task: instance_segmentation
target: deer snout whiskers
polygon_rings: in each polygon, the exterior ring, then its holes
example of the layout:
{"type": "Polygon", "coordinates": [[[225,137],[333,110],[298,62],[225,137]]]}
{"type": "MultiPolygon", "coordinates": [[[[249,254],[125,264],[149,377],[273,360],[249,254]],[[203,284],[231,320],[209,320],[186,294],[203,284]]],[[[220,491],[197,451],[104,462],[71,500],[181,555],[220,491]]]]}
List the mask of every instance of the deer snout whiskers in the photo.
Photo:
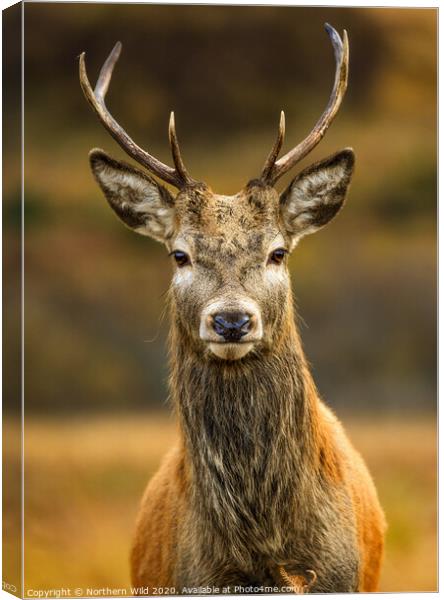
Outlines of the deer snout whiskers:
{"type": "Polygon", "coordinates": [[[235,360],[243,357],[253,348],[254,344],[262,339],[263,333],[262,322],[260,312],[256,303],[252,301],[229,302],[222,300],[210,303],[202,312],[199,335],[202,340],[207,343],[210,351],[220,358],[227,360],[235,360]]]}

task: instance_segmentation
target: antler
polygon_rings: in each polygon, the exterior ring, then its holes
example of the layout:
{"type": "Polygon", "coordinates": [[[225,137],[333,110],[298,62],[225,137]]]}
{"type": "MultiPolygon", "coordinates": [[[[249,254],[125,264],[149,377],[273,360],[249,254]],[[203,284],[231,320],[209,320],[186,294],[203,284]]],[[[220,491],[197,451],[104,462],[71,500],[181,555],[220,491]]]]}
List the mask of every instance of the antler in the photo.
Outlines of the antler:
{"type": "Polygon", "coordinates": [[[347,87],[349,59],[349,49],[347,33],[344,29],[342,41],[337,31],[326,22],[325,27],[333,46],[336,64],[336,69],[334,85],[326,109],[308,136],[299,144],[278,160],[276,160],[283,142],[285,127],[284,114],[282,110],[277,139],[264,165],[261,175],[263,181],[272,185],[283,175],[306,156],[322,139],[338,111],[341,104],[347,87]]]}
{"type": "Polygon", "coordinates": [[[307,581],[306,577],[302,575],[293,575],[289,574],[283,566],[279,566],[279,572],[281,576],[284,581],[292,590],[296,594],[304,594],[309,592],[311,588],[317,580],[317,576],[316,572],[310,569],[305,572],[310,575],[310,581],[307,581]]]}
{"type": "Polygon", "coordinates": [[[174,113],[171,111],[169,127],[169,136],[175,168],[168,166],[138,146],[112,116],[106,107],[105,98],[111,79],[114,67],[120,55],[122,44],[118,41],[102,66],[94,92],[91,86],[86,71],[84,51],[80,56],[79,69],[80,82],[84,95],[103,125],[126,153],[164,181],[180,188],[195,182],[187,173],[181,156],[175,128],[174,113]]]}

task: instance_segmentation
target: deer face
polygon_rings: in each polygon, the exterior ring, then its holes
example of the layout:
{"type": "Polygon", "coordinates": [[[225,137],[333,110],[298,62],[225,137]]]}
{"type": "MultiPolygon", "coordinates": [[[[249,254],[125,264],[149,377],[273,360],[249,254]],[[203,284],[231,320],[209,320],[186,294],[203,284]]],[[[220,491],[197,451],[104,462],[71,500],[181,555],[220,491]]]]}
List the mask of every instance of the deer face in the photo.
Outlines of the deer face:
{"type": "Polygon", "coordinates": [[[207,186],[194,180],[188,175],[180,154],[173,113],[170,119],[169,134],[175,168],[167,166],[138,146],[112,117],[105,105],[105,99],[114,67],[122,49],[118,42],[102,67],[94,92],[87,78],[84,53],[80,58],[80,82],[86,98],[103,124],[129,155],[161,179],[175,186],[179,191],[176,197],[149,175],[125,163],[114,160],[99,149],[90,153],[92,171],[111,207],[125,224],[139,233],[150,236],[165,244],[175,264],[172,286],[177,324],[195,347],[204,354],[228,360],[241,359],[254,349],[260,351],[273,346],[282,331],[291,300],[290,286],[286,259],[301,237],[319,229],[334,217],[343,204],[353,168],[354,156],[352,150],[346,149],[302,171],[280,196],[273,184],[319,143],[338,110],[347,86],[348,66],[348,39],[344,30],[343,40],[332,27],[325,24],[333,46],[336,63],[335,83],[326,109],[310,134],[299,144],[278,160],[284,137],[285,121],[282,111],[277,139],[267,158],[259,179],[251,181],[240,193],[231,197],[213,194],[207,186]]]}
{"type": "Polygon", "coordinates": [[[198,340],[201,348],[222,359],[235,359],[243,357],[251,350],[271,343],[274,324],[278,321],[288,293],[289,283],[285,262],[290,240],[281,233],[279,221],[279,199],[275,190],[258,185],[251,185],[234,197],[213,195],[207,188],[190,190],[178,196],[176,203],[178,230],[168,245],[176,267],[172,288],[177,308],[177,318],[181,320],[182,329],[191,337],[198,340]]]}
{"type": "Polygon", "coordinates": [[[205,184],[193,184],[180,191],[175,198],[162,186],[139,170],[110,158],[104,152],[97,150],[91,153],[92,170],[111,207],[125,224],[139,233],[153,237],[165,244],[174,264],[172,291],[175,302],[175,318],[192,345],[203,353],[229,360],[241,359],[252,350],[258,351],[271,348],[281,333],[291,300],[290,283],[287,267],[287,257],[302,236],[318,230],[333,218],[343,204],[353,168],[354,158],[352,150],[345,150],[305,170],[296,177],[281,196],[274,188],[258,180],[251,182],[236,196],[215,195],[205,184]]]}

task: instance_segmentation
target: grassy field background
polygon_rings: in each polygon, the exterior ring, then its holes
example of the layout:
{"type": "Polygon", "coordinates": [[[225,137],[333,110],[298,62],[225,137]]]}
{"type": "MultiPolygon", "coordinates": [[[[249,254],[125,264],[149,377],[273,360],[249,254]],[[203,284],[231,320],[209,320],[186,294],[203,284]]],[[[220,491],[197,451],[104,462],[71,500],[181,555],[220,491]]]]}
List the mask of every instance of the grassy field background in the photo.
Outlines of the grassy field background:
{"type": "MultiPolygon", "coordinates": [[[[157,468],[163,455],[174,441],[176,430],[173,419],[163,415],[139,414],[125,417],[95,417],[71,419],[29,419],[26,424],[25,461],[25,589],[69,587],[102,587],[129,588],[128,552],[138,503],[147,481],[157,468]]],[[[436,441],[434,420],[409,418],[403,421],[393,417],[381,420],[345,419],[345,424],[352,439],[367,461],[376,482],[389,525],[381,591],[433,591],[437,589],[436,498],[436,441]]],[[[11,422],[6,429],[11,433],[14,426],[11,422]]]]}

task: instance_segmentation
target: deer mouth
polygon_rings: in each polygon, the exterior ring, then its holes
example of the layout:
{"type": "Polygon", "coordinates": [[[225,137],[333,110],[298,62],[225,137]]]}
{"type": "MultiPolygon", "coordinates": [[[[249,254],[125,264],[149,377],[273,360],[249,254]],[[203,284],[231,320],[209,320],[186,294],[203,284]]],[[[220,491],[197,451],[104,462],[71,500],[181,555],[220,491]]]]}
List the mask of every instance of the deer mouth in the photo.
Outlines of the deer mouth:
{"type": "Polygon", "coordinates": [[[219,342],[209,342],[208,347],[212,354],[223,360],[238,360],[246,356],[254,347],[254,342],[245,340],[246,341],[232,342],[221,341],[219,342]]]}

